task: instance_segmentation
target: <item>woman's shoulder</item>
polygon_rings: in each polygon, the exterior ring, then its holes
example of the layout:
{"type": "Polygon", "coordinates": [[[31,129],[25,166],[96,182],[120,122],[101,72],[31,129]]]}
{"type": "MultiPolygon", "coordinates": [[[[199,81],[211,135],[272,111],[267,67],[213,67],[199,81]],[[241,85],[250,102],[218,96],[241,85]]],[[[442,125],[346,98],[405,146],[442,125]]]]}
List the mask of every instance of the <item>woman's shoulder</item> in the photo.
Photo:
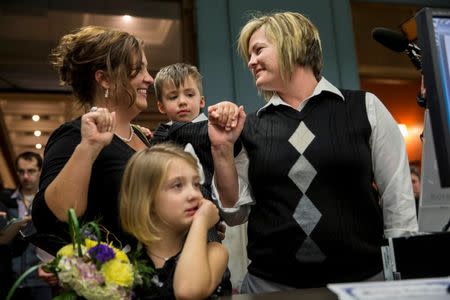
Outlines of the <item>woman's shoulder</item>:
{"type": "Polygon", "coordinates": [[[72,131],[76,131],[80,132],[81,128],[81,118],[76,118],[76,119],[66,122],[59,126],[54,132],[55,133],[60,133],[72,131]]]}
{"type": "Polygon", "coordinates": [[[49,138],[47,145],[49,145],[63,137],[70,136],[72,137],[77,136],[81,136],[81,120],[82,119],[78,118],[71,121],[65,123],[61,125],[56,129],[53,132],[49,138]]]}

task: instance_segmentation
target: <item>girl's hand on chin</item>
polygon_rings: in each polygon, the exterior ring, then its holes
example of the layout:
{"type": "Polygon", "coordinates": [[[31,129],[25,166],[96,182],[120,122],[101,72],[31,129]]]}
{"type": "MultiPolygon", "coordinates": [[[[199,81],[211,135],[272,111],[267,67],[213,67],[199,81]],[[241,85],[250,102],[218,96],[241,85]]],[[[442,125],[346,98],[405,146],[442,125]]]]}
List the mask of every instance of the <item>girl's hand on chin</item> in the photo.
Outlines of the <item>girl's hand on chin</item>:
{"type": "Polygon", "coordinates": [[[219,213],[218,209],[211,201],[204,199],[202,199],[199,203],[199,207],[194,217],[194,222],[196,219],[203,220],[206,224],[208,229],[213,227],[219,220],[219,213]]]}

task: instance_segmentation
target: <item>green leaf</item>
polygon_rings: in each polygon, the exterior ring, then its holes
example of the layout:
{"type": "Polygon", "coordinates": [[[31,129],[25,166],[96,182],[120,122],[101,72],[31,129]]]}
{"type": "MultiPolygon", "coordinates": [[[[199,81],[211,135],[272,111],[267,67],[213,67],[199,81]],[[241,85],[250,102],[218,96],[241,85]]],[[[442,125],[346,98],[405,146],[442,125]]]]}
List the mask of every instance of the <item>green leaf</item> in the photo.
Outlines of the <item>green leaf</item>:
{"type": "Polygon", "coordinates": [[[100,228],[96,221],[92,221],[90,222],[89,222],[82,227],[82,231],[83,233],[87,231],[89,232],[93,231],[99,244],[100,244],[102,236],[101,238],[101,235],[100,228]]]}
{"type": "Polygon", "coordinates": [[[41,265],[39,264],[32,267],[31,267],[27,270],[16,280],[11,288],[8,293],[6,300],[10,300],[14,294],[15,291],[23,280],[29,275],[33,272],[37,270],[41,265]]]}
{"type": "Polygon", "coordinates": [[[78,299],[79,296],[73,291],[71,290],[67,291],[60,292],[57,296],[52,299],[54,300],[74,300],[78,299]]]}
{"type": "Polygon", "coordinates": [[[42,264],[42,268],[45,272],[50,273],[57,275],[60,270],[58,266],[60,259],[61,261],[61,256],[56,256],[53,260],[43,265],[42,264]]]}
{"type": "Polygon", "coordinates": [[[130,252],[129,258],[133,265],[134,265],[136,272],[140,275],[142,280],[141,285],[145,288],[147,288],[151,286],[151,280],[155,272],[153,267],[149,265],[149,264],[146,260],[141,258],[143,253],[144,249],[141,243],[138,243],[136,250],[131,253],[130,252]]]}
{"type": "Polygon", "coordinates": [[[74,247],[76,247],[78,252],[78,256],[81,257],[82,255],[81,240],[81,236],[79,224],[75,211],[72,207],[68,211],[68,217],[69,223],[70,233],[74,247]]]}

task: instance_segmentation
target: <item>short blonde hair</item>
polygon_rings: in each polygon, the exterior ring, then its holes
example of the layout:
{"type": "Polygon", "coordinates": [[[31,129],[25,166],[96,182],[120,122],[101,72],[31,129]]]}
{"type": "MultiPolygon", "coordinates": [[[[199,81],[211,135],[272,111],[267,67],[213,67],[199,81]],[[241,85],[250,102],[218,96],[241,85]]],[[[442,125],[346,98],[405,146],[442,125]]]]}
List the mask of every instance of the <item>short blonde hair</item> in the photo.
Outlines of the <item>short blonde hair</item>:
{"type": "Polygon", "coordinates": [[[160,239],[157,226],[155,224],[154,202],[158,192],[166,179],[169,166],[174,159],[183,159],[197,171],[197,163],[194,157],[175,144],[169,143],[162,143],[139,151],[132,156],[125,169],[121,185],[119,205],[119,212],[122,229],[132,235],[145,245],[149,244],[153,241],[160,239]]]}
{"type": "Polygon", "coordinates": [[[203,95],[202,76],[196,67],[192,65],[184,63],[176,63],[162,68],[156,75],[154,83],[155,94],[158,101],[162,101],[163,87],[166,82],[173,84],[177,88],[184,84],[189,77],[193,79],[195,82],[201,95],[203,95]]]}
{"type": "MultiPolygon", "coordinates": [[[[278,62],[280,70],[280,75],[283,81],[289,81],[296,66],[308,67],[312,69],[317,80],[320,80],[323,61],[320,37],[317,29],[311,21],[300,13],[290,12],[278,12],[264,15],[260,13],[253,16],[241,30],[238,40],[238,51],[246,64],[250,61],[249,48],[249,41],[254,32],[263,27],[268,40],[275,44],[278,54],[278,62]]],[[[267,100],[272,96],[273,91],[261,91],[267,100]]]]}

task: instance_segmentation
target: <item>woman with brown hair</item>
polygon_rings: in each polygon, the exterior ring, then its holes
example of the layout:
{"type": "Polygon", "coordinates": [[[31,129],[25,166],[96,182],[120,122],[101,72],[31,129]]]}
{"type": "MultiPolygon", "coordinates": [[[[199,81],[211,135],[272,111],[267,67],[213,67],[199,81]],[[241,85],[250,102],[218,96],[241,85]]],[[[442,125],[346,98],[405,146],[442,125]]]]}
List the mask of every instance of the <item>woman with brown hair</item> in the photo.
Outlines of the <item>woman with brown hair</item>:
{"type": "Polygon", "coordinates": [[[59,73],[62,84],[71,86],[77,99],[87,112],[82,117],[66,123],[53,132],[46,146],[39,190],[33,204],[32,216],[39,235],[46,237],[46,249],[53,254],[60,245],[51,236],[63,237],[63,244],[67,242],[68,234],[66,223],[68,209],[73,207],[82,222],[97,220],[115,237],[109,236],[110,241],[129,242],[119,226],[118,207],[118,199],[120,183],[126,163],[135,152],[146,147],[148,143],[146,137],[131,125],[131,120],[147,107],[147,91],[154,81],[147,70],[147,61],[143,49],[143,42],[129,33],[100,27],[88,26],[63,36],[57,48],[52,51],[52,63],[59,73]]]}

